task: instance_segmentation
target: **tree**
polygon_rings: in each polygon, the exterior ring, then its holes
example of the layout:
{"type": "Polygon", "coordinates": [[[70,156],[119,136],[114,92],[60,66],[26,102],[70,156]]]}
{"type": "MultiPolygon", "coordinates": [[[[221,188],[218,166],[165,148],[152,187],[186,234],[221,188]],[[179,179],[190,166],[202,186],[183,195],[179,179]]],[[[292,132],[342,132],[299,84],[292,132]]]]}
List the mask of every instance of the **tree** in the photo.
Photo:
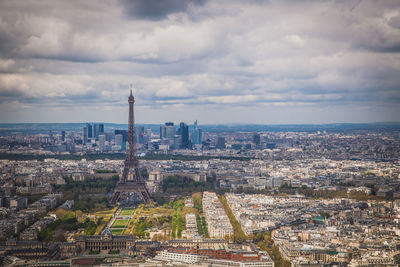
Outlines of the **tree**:
{"type": "Polygon", "coordinates": [[[266,245],[266,246],[270,247],[272,245],[271,232],[266,232],[264,236],[264,241],[266,245]]]}
{"type": "Polygon", "coordinates": [[[62,208],[56,210],[56,212],[57,218],[61,218],[65,215],[66,211],[65,209],[60,209],[62,208]]]}
{"type": "Polygon", "coordinates": [[[237,220],[229,206],[225,197],[225,196],[221,195],[223,196],[219,196],[219,199],[222,204],[233,228],[234,232],[234,241],[240,243],[242,243],[247,240],[247,237],[243,231],[240,224],[237,220]]]}
{"type": "Polygon", "coordinates": [[[257,232],[259,233],[253,234],[252,238],[253,242],[258,242],[263,240],[264,236],[263,232],[257,232]]]}
{"type": "Polygon", "coordinates": [[[264,242],[263,241],[259,241],[258,243],[258,247],[262,250],[265,251],[267,251],[267,248],[264,242]]]}

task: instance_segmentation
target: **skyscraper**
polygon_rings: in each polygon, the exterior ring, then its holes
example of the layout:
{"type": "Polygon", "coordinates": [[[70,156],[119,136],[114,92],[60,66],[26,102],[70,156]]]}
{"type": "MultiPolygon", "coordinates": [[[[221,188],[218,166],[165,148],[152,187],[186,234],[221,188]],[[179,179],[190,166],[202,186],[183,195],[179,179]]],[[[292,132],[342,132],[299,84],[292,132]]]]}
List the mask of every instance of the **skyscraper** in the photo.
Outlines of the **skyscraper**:
{"type": "Polygon", "coordinates": [[[98,140],[99,130],[99,126],[98,124],[94,124],[93,127],[93,138],[97,140],[98,140]]]}
{"type": "Polygon", "coordinates": [[[86,122],[87,133],[86,135],[87,139],[92,138],[93,138],[93,128],[91,124],[87,123],[86,122]]]}
{"type": "Polygon", "coordinates": [[[88,128],[87,126],[83,128],[82,137],[83,146],[84,145],[86,145],[88,141],[88,128]]]}
{"type": "Polygon", "coordinates": [[[181,143],[181,136],[179,135],[174,135],[173,142],[173,147],[174,149],[178,149],[180,147],[181,143]]]}
{"type": "Polygon", "coordinates": [[[260,143],[260,134],[256,133],[254,133],[253,136],[253,142],[255,145],[259,145],[260,143]]]}
{"type": "Polygon", "coordinates": [[[104,124],[94,124],[93,131],[93,139],[94,137],[97,141],[98,139],[100,134],[104,133],[104,124]]]}
{"type": "Polygon", "coordinates": [[[165,125],[161,126],[160,129],[160,139],[164,139],[167,138],[173,140],[174,136],[176,133],[176,129],[173,122],[166,122],[165,125]]]}
{"type": "Polygon", "coordinates": [[[128,131],[126,130],[120,130],[116,129],[118,130],[114,130],[115,137],[117,135],[122,135],[123,139],[122,142],[126,142],[127,140],[128,131]]]}
{"type": "Polygon", "coordinates": [[[138,143],[143,144],[145,143],[144,132],[144,126],[138,126],[137,129],[137,133],[136,131],[138,143]]]}
{"type": "Polygon", "coordinates": [[[202,130],[198,128],[197,119],[194,123],[194,127],[192,133],[192,143],[193,145],[197,145],[202,144],[202,130]]]}
{"type": "Polygon", "coordinates": [[[101,151],[105,151],[106,150],[105,143],[106,139],[106,135],[102,134],[100,134],[99,137],[99,147],[101,151]]]}
{"type": "Polygon", "coordinates": [[[160,127],[160,139],[162,139],[166,138],[166,129],[165,125],[161,126],[160,127]]]}
{"type": "Polygon", "coordinates": [[[122,146],[123,140],[123,135],[121,134],[116,134],[115,137],[115,145],[120,146],[122,146]]]}
{"type": "Polygon", "coordinates": [[[176,129],[173,123],[171,121],[170,123],[166,123],[166,137],[169,139],[173,139],[175,134],[176,134],[176,129]]]}
{"type": "Polygon", "coordinates": [[[181,121],[179,131],[179,135],[181,135],[181,148],[189,148],[189,129],[186,123],[182,122],[181,121]]]}
{"type": "Polygon", "coordinates": [[[224,149],[226,148],[225,141],[225,137],[219,136],[217,140],[217,143],[216,148],[220,149],[224,149]]]}
{"type": "Polygon", "coordinates": [[[99,135],[103,133],[104,133],[104,124],[99,124],[99,135]]]}
{"type": "Polygon", "coordinates": [[[151,139],[152,133],[152,132],[151,128],[146,128],[145,133],[148,137],[150,139],[151,139]]]}

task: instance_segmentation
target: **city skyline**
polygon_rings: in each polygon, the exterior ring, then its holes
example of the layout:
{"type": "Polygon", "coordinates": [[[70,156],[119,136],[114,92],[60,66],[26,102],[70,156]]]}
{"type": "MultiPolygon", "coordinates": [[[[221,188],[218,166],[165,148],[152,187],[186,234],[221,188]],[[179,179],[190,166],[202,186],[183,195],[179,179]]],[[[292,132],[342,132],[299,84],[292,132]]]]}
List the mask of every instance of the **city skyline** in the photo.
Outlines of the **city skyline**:
{"type": "Polygon", "coordinates": [[[0,123],[40,122],[97,122],[126,123],[125,99],[129,94],[129,85],[133,83],[138,123],[191,122],[198,118],[202,125],[239,123],[260,124],[302,124],[399,122],[400,106],[399,73],[400,31],[400,4],[396,1],[261,1],[176,1],[134,1],[116,0],[106,2],[88,1],[84,3],[56,1],[36,3],[28,2],[2,1],[0,7],[0,123]]]}

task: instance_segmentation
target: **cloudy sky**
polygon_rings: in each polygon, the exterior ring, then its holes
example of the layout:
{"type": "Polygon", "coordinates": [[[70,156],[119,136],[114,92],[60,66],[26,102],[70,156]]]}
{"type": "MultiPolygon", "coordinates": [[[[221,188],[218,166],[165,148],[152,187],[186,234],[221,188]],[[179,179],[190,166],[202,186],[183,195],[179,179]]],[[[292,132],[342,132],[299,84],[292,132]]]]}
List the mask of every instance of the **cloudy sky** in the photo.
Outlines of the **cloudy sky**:
{"type": "Polygon", "coordinates": [[[192,123],[197,118],[200,124],[225,123],[258,123],[262,124],[400,121],[400,4],[399,0],[363,1],[231,0],[167,0],[29,1],[1,0],[0,5],[0,122],[81,122],[90,121],[123,123],[127,121],[127,97],[132,83],[136,100],[136,118],[139,123],[161,123],[169,121],[192,123]]]}

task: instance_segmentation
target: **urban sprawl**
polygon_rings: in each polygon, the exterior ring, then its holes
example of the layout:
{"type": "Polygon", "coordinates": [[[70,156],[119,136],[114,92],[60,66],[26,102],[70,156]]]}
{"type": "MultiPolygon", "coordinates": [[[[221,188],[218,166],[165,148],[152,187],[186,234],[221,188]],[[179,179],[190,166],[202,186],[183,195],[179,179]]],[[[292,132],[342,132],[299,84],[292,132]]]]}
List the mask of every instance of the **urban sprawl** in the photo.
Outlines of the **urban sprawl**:
{"type": "Polygon", "coordinates": [[[168,123],[157,128],[136,127],[135,136],[141,174],[152,197],[152,203],[129,207],[110,205],[110,197],[123,172],[128,136],[126,128],[117,129],[100,123],[85,123],[80,129],[21,132],[9,125],[3,127],[0,139],[0,257],[3,266],[277,266],[400,266],[400,132],[397,128],[381,130],[374,129],[346,130],[227,131],[205,130],[196,121],[193,125],[168,123]]]}

